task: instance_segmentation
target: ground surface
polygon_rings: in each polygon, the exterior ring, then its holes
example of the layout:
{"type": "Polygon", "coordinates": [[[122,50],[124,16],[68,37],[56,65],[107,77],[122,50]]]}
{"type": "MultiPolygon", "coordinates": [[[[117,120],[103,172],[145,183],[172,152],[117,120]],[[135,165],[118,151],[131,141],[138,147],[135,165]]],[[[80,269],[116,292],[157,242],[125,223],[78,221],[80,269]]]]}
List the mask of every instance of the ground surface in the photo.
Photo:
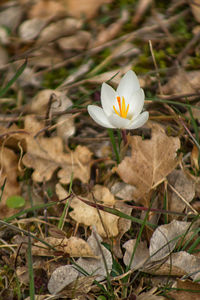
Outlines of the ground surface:
{"type": "Polygon", "coordinates": [[[3,0],[0,5],[0,184],[0,299],[135,299],[139,300],[184,299],[200,299],[199,215],[200,209],[199,151],[200,81],[200,1],[178,0],[174,1],[144,0],[27,0],[9,1],[3,0]],[[116,88],[122,76],[129,70],[135,71],[145,92],[145,110],[149,112],[149,120],[143,127],[127,132],[128,142],[125,146],[119,129],[108,130],[95,123],[88,115],[87,108],[89,104],[100,105],[101,83],[106,82],[116,88]]]}

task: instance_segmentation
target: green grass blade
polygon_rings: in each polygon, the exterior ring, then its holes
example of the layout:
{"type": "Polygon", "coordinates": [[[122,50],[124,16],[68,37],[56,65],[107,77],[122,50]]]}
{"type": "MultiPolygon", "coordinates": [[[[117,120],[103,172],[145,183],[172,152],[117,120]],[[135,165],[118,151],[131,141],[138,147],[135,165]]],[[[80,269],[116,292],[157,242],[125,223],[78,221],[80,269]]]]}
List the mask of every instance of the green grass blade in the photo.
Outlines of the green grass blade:
{"type": "Polygon", "coordinates": [[[53,206],[57,204],[56,202],[52,202],[44,204],[43,204],[31,207],[32,208],[25,209],[17,213],[10,217],[4,219],[4,222],[9,222],[22,215],[32,212],[34,213],[34,211],[39,210],[53,206]]]}
{"type": "Polygon", "coordinates": [[[148,97],[147,101],[148,100],[150,100],[156,102],[167,103],[169,104],[182,106],[188,108],[188,107],[193,108],[200,110],[200,107],[186,103],[179,102],[165,99],[155,98],[157,97],[151,98],[153,97],[148,97]]]}
{"type": "MultiPolygon", "coordinates": [[[[58,224],[58,228],[62,230],[63,228],[65,218],[66,212],[69,206],[69,198],[68,198],[65,205],[64,209],[58,224]]],[[[70,196],[72,190],[73,178],[73,173],[72,171],[71,176],[69,190],[68,192],[70,196]]]]}
{"type": "Polygon", "coordinates": [[[2,97],[9,89],[17,79],[18,79],[25,69],[27,65],[27,59],[23,64],[23,65],[19,67],[19,68],[15,74],[11,79],[6,85],[3,89],[0,90],[0,97],[2,97]]]}
{"type": "Polygon", "coordinates": [[[42,243],[46,246],[55,251],[56,251],[56,248],[55,248],[48,243],[27,231],[17,227],[18,226],[16,226],[12,224],[10,224],[2,220],[0,220],[0,224],[7,226],[7,227],[12,229],[13,230],[17,232],[23,233],[24,235],[29,236],[36,240],[41,242],[42,243]]]}
{"type": "Polygon", "coordinates": [[[6,183],[6,177],[1,187],[0,201],[0,203],[3,195],[3,194],[6,183]]]}
{"type": "Polygon", "coordinates": [[[121,163],[120,162],[119,152],[118,151],[115,139],[113,129],[108,129],[108,133],[112,144],[113,148],[116,158],[117,164],[121,163]]]}
{"type": "Polygon", "coordinates": [[[29,292],[30,300],[35,300],[35,292],[34,277],[33,266],[32,253],[31,246],[32,248],[31,239],[30,235],[28,235],[28,249],[27,254],[28,264],[29,280],[29,292]]]}

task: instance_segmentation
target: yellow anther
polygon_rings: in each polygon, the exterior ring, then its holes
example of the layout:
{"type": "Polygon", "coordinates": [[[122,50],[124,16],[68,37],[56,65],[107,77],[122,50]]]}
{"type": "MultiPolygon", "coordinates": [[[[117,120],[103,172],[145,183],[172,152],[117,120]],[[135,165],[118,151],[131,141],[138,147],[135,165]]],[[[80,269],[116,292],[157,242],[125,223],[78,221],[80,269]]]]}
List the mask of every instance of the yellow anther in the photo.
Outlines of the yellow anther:
{"type": "Polygon", "coordinates": [[[114,105],[113,106],[114,112],[119,116],[123,118],[126,118],[129,110],[129,103],[126,108],[126,106],[124,97],[122,97],[122,105],[121,102],[121,97],[117,96],[118,105],[119,109],[119,110],[118,112],[114,105]]]}

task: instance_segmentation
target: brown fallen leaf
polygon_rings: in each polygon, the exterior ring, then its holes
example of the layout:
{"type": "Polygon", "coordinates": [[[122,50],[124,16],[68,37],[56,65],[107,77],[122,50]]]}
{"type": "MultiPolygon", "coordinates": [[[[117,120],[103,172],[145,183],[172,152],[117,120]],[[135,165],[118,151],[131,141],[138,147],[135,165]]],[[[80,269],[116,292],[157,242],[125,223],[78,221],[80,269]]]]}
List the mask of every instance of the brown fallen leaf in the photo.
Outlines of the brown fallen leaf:
{"type": "MultiPolygon", "coordinates": [[[[171,196],[169,198],[169,208],[171,211],[182,212],[187,207],[185,203],[178,195],[180,194],[184,199],[186,203],[190,203],[193,199],[195,195],[195,181],[190,177],[181,169],[182,170],[175,170],[168,175],[168,179],[169,183],[173,186],[175,190],[173,191],[172,192],[170,188],[170,191],[171,196]],[[174,192],[177,191],[178,193],[174,192]]],[[[174,215],[173,218],[175,218],[174,215]]]]}
{"type": "Polygon", "coordinates": [[[116,22],[115,22],[111,24],[108,28],[103,28],[101,31],[98,35],[96,39],[90,45],[91,49],[92,47],[96,47],[104,43],[113,39],[120,31],[124,23],[126,23],[128,19],[128,13],[125,9],[122,13],[121,19],[120,17],[116,22]]]}
{"type": "MultiPolygon", "coordinates": [[[[108,213],[103,211],[99,211],[95,208],[86,204],[77,197],[72,198],[71,206],[74,210],[68,214],[77,222],[83,224],[87,226],[95,226],[97,231],[102,237],[106,237],[117,236],[119,232],[118,227],[118,223],[119,217],[108,213]]],[[[95,197],[97,202],[110,207],[114,207],[115,202],[115,198],[107,188],[99,185],[96,185],[93,190],[93,193],[95,197]]],[[[93,199],[92,194],[89,194],[87,199],[94,203],[93,199]]]]}
{"type": "Polygon", "coordinates": [[[66,110],[71,106],[72,106],[72,101],[68,98],[64,92],[60,92],[56,90],[50,89],[44,89],[46,90],[39,91],[33,98],[29,104],[25,108],[27,112],[34,114],[44,115],[46,114],[49,103],[51,97],[53,97],[51,106],[50,111],[51,113],[58,112],[62,112],[66,110]]]}
{"type": "Polygon", "coordinates": [[[199,150],[195,144],[194,143],[192,150],[190,160],[191,158],[191,164],[194,170],[194,171],[199,170],[199,160],[198,162],[199,158],[199,150]]]}
{"type": "Polygon", "coordinates": [[[24,41],[30,41],[38,37],[38,36],[41,31],[45,26],[46,25],[46,21],[42,19],[35,18],[30,20],[25,20],[19,27],[19,34],[20,38],[24,41]]]}
{"type": "MultiPolygon", "coordinates": [[[[140,242],[137,246],[131,265],[131,270],[137,270],[143,267],[145,263],[149,258],[149,251],[147,247],[146,242],[140,242]]],[[[133,240],[128,240],[123,246],[126,250],[123,259],[125,265],[128,266],[130,263],[133,251],[136,243],[136,239],[131,239],[133,240]]]]}
{"type": "Polygon", "coordinates": [[[133,24],[136,25],[139,23],[145,13],[148,9],[150,5],[151,5],[153,1],[151,0],[139,0],[136,7],[134,15],[132,19],[133,24]]]}
{"type": "Polygon", "coordinates": [[[125,157],[115,170],[119,175],[123,181],[134,186],[133,197],[136,202],[141,202],[142,197],[147,193],[153,188],[162,182],[165,178],[176,166],[178,162],[177,155],[177,151],[180,146],[180,141],[178,137],[168,137],[165,133],[164,129],[159,125],[155,123],[148,123],[150,128],[152,129],[152,136],[150,140],[142,140],[142,138],[138,136],[134,136],[130,137],[130,142],[132,150],[132,157],[125,157]]]}
{"type": "Polygon", "coordinates": [[[160,296],[153,293],[156,293],[157,289],[156,287],[155,287],[150,290],[151,291],[140,293],[142,294],[138,295],[136,299],[139,300],[163,300],[167,299],[163,296],[160,296]]]}
{"type": "Polygon", "coordinates": [[[177,243],[181,238],[180,236],[184,234],[188,230],[192,223],[174,220],[171,223],[162,225],[157,228],[154,232],[151,238],[150,242],[149,253],[151,257],[151,261],[158,261],[168,256],[174,249],[177,243]]]}
{"type": "Polygon", "coordinates": [[[185,251],[179,251],[181,252],[172,253],[168,259],[167,261],[163,261],[154,266],[151,270],[146,269],[145,271],[146,271],[151,274],[163,275],[167,275],[180,276],[186,275],[190,277],[195,281],[196,280],[200,281],[200,258],[190,254],[185,251]]]}
{"type": "Polygon", "coordinates": [[[53,41],[65,36],[69,36],[74,35],[77,31],[77,30],[81,28],[82,24],[83,23],[79,20],[72,18],[65,18],[52,23],[51,23],[41,31],[40,35],[37,41],[38,46],[39,45],[42,45],[51,41],[53,41]]]}
{"type": "MultiPolygon", "coordinates": [[[[54,247],[57,251],[61,251],[62,253],[67,254],[72,257],[95,257],[95,256],[91,248],[88,244],[87,242],[80,238],[74,237],[66,238],[62,238],[48,237],[44,239],[44,241],[54,247]]],[[[36,256],[50,256],[54,255],[54,251],[51,250],[42,243],[40,242],[36,242],[32,248],[32,254],[36,256]]]]}
{"type": "Polygon", "coordinates": [[[10,208],[6,205],[6,201],[9,196],[18,195],[22,194],[21,193],[21,189],[19,184],[17,180],[17,176],[19,175],[18,166],[18,157],[14,152],[13,150],[7,148],[2,146],[0,149],[0,186],[2,187],[3,184],[6,178],[6,184],[4,189],[3,192],[0,204],[0,218],[3,218],[8,217],[16,213],[16,210],[10,208]]]}
{"type": "MultiPolygon", "coordinates": [[[[101,246],[102,239],[98,234],[96,231],[95,227],[93,227],[92,233],[90,237],[88,238],[87,242],[96,256],[97,258],[88,258],[80,257],[76,262],[78,266],[79,266],[89,274],[94,276],[95,275],[96,276],[96,280],[99,281],[103,280],[107,275],[107,270],[109,274],[110,273],[112,269],[112,267],[113,261],[111,252],[106,248],[102,245],[101,246]],[[106,262],[106,267],[105,265],[106,262]]],[[[83,276],[81,272],[79,276],[83,276]]]]}
{"type": "Polygon", "coordinates": [[[33,18],[38,18],[48,20],[50,20],[56,17],[61,17],[66,15],[66,11],[62,3],[62,1],[58,0],[57,1],[51,0],[42,0],[31,3],[33,4],[31,8],[31,9],[28,10],[28,18],[32,19],[33,18]]]}
{"type": "Polygon", "coordinates": [[[196,21],[200,23],[200,1],[198,0],[194,0],[190,2],[189,2],[192,12],[196,20],[196,21]]]}
{"type": "Polygon", "coordinates": [[[51,275],[48,285],[48,289],[51,294],[56,294],[60,292],[61,291],[72,282],[78,278],[79,272],[71,265],[65,265],[57,268],[51,275]]]}
{"type": "Polygon", "coordinates": [[[78,278],[61,291],[60,295],[66,297],[70,299],[85,300],[87,299],[82,295],[87,295],[91,289],[94,281],[96,278],[96,276],[86,276],[84,277],[80,277],[78,278]]]}
{"type": "Polygon", "coordinates": [[[172,287],[174,287],[178,289],[173,291],[173,290],[168,293],[167,294],[175,300],[199,300],[200,285],[199,283],[195,283],[190,280],[185,280],[177,279],[176,285],[172,287]]]}
{"type": "Polygon", "coordinates": [[[83,17],[87,19],[91,19],[91,18],[95,17],[98,12],[99,9],[103,4],[110,3],[114,0],[97,0],[99,1],[94,0],[90,0],[84,1],[86,0],[64,0],[68,13],[73,16],[79,18],[83,17]]]}
{"type": "Polygon", "coordinates": [[[72,36],[67,37],[63,37],[57,40],[57,43],[60,48],[64,51],[75,50],[80,51],[86,49],[91,39],[91,34],[87,31],[80,30],[75,34],[72,36]]]}
{"type": "MultiPolygon", "coordinates": [[[[119,258],[123,258],[123,254],[121,248],[121,239],[126,232],[131,228],[131,220],[128,220],[124,218],[119,218],[118,223],[118,229],[119,233],[118,234],[114,239],[113,246],[113,251],[115,255],[119,258]]],[[[115,207],[122,212],[128,215],[131,215],[133,207],[128,207],[128,206],[122,202],[118,201],[120,202],[117,202],[115,207]]]]}
{"type": "Polygon", "coordinates": [[[176,95],[180,95],[189,93],[193,93],[197,92],[199,88],[200,72],[200,71],[194,71],[186,72],[182,69],[180,69],[177,73],[170,78],[166,85],[165,84],[162,88],[163,93],[165,94],[172,95],[170,94],[176,95]]]}
{"type": "Polygon", "coordinates": [[[80,179],[84,183],[88,183],[90,176],[90,170],[91,158],[92,154],[87,147],[83,146],[77,146],[77,148],[69,153],[64,153],[64,149],[62,139],[59,137],[54,137],[48,138],[40,136],[38,138],[34,138],[34,134],[38,133],[43,124],[37,121],[34,116],[25,116],[25,125],[26,131],[31,132],[26,138],[26,144],[27,152],[24,156],[22,161],[25,166],[35,169],[32,175],[33,180],[37,182],[47,181],[50,180],[54,172],[59,168],[62,169],[58,171],[58,175],[61,183],[66,184],[70,183],[71,179],[71,175],[73,171],[73,178],[80,179]]]}

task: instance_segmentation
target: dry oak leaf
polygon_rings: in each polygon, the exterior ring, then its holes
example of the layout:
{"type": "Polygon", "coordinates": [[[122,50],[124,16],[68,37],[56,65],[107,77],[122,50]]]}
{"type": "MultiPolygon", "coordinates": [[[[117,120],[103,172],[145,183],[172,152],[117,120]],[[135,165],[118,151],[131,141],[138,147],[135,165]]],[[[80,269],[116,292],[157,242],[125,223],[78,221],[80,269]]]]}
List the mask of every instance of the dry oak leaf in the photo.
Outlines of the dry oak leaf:
{"type": "Polygon", "coordinates": [[[143,197],[147,193],[153,188],[163,181],[166,176],[175,168],[178,162],[177,155],[177,151],[180,147],[180,141],[178,137],[168,137],[165,133],[164,128],[157,124],[148,122],[149,126],[152,130],[152,136],[150,140],[144,140],[139,136],[130,136],[130,142],[132,150],[132,154],[131,157],[125,157],[121,163],[118,166],[116,170],[119,175],[123,181],[134,186],[133,196],[135,201],[139,201],[139,198],[143,197]]]}
{"type": "Polygon", "coordinates": [[[31,133],[26,138],[26,144],[27,152],[24,156],[22,161],[24,165],[35,170],[32,175],[33,180],[37,182],[47,181],[51,179],[53,172],[60,168],[58,175],[61,183],[66,184],[70,183],[72,171],[75,178],[80,179],[84,183],[88,183],[90,176],[90,170],[91,158],[92,154],[87,147],[83,146],[77,146],[77,148],[69,153],[64,153],[63,143],[61,137],[53,137],[49,138],[43,137],[34,138],[34,134],[40,130],[42,126],[33,116],[28,116],[25,120],[25,126],[26,130],[31,133]]]}
{"type": "Polygon", "coordinates": [[[78,18],[85,17],[86,19],[90,19],[96,16],[100,7],[104,4],[109,3],[110,3],[114,0],[97,0],[99,1],[93,0],[64,0],[67,10],[68,13],[73,16],[78,18]]]}
{"type": "Polygon", "coordinates": [[[19,195],[21,194],[21,190],[18,182],[17,181],[17,176],[19,175],[18,166],[18,158],[16,154],[12,150],[5,147],[0,148],[0,186],[2,186],[4,182],[5,178],[6,179],[6,183],[2,196],[0,204],[0,218],[4,218],[12,215],[17,211],[7,207],[6,202],[7,198],[10,196],[15,195],[19,195]]]}
{"type": "MultiPolygon", "coordinates": [[[[44,239],[44,241],[54,247],[58,251],[60,251],[66,254],[68,254],[72,257],[96,257],[93,252],[91,248],[87,242],[80,238],[74,237],[66,238],[62,238],[48,237],[44,239]]],[[[38,256],[50,256],[54,255],[54,252],[53,252],[41,242],[36,242],[33,247],[32,250],[32,254],[38,256]]]]}
{"type": "MultiPolygon", "coordinates": [[[[77,197],[72,198],[71,206],[73,209],[73,211],[69,213],[72,218],[79,223],[81,223],[87,226],[95,226],[98,233],[100,235],[103,237],[117,236],[119,232],[118,227],[118,223],[119,217],[103,211],[99,211],[95,208],[86,204],[77,197]]],[[[93,190],[93,194],[96,199],[97,203],[103,203],[104,206],[114,207],[115,199],[114,197],[108,189],[108,188],[98,185],[96,185],[93,190]]],[[[88,197],[91,203],[94,203],[94,201],[91,194],[89,194],[88,197]]]]}

